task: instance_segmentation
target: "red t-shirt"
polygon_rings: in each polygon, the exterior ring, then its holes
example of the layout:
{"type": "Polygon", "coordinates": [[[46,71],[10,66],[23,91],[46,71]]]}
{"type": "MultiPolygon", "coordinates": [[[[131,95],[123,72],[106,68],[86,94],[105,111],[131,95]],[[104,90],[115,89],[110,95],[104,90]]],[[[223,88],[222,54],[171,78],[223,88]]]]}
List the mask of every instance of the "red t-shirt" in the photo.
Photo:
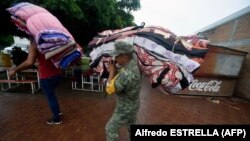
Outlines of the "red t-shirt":
{"type": "Polygon", "coordinates": [[[61,69],[56,68],[52,62],[51,59],[46,60],[44,55],[39,52],[38,51],[38,55],[39,71],[40,79],[47,78],[57,75],[62,74],[62,73],[61,69]]]}

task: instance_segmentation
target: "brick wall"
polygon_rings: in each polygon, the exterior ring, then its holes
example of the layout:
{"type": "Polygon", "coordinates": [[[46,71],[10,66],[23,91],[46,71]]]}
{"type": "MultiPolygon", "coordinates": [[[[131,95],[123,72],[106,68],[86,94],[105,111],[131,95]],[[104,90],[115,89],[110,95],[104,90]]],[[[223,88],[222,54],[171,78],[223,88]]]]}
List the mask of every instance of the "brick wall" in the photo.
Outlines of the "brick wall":
{"type": "Polygon", "coordinates": [[[248,54],[246,57],[241,70],[238,81],[235,88],[235,94],[233,95],[249,100],[250,102],[250,49],[250,13],[248,13],[236,19],[214,28],[200,33],[202,35],[210,40],[210,44],[218,45],[228,47],[237,50],[248,52],[248,54]]]}
{"type": "Polygon", "coordinates": [[[234,40],[243,39],[250,39],[250,13],[246,15],[241,17],[241,18],[238,19],[237,28],[234,36],[234,40]]]}

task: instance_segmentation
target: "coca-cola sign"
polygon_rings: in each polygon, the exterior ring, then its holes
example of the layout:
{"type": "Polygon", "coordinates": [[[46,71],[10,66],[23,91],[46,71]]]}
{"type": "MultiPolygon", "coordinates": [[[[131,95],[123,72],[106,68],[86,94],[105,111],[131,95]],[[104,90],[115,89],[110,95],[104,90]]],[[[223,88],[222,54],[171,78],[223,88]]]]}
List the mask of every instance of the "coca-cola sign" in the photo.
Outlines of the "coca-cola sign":
{"type": "Polygon", "coordinates": [[[211,80],[207,82],[199,82],[198,79],[195,79],[189,86],[189,90],[205,91],[208,92],[219,92],[219,91],[221,87],[222,81],[212,80],[211,80]]]}

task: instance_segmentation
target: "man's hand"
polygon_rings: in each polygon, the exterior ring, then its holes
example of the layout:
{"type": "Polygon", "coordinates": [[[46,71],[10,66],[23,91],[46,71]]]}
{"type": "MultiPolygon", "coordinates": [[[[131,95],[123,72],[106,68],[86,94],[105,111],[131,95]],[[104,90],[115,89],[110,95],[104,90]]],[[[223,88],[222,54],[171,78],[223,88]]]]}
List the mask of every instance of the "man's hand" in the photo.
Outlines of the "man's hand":
{"type": "Polygon", "coordinates": [[[14,68],[12,68],[8,70],[8,75],[10,79],[16,74],[16,69],[14,68]]]}

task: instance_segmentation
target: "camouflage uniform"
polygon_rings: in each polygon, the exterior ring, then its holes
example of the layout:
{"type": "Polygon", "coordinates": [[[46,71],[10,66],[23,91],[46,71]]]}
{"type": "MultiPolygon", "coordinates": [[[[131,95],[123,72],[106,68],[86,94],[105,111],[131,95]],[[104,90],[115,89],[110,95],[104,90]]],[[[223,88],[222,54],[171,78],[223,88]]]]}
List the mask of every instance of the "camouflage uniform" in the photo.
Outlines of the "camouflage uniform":
{"type": "Polygon", "coordinates": [[[106,133],[107,141],[118,141],[119,137],[119,130],[122,125],[126,125],[130,134],[130,126],[131,124],[135,124],[136,120],[136,115],[139,108],[140,103],[139,96],[141,85],[141,76],[136,60],[132,59],[117,75],[118,75],[116,79],[114,84],[115,86],[116,96],[117,100],[116,107],[112,116],[106,125],[106,129],[105,127],[106,133]]]}

